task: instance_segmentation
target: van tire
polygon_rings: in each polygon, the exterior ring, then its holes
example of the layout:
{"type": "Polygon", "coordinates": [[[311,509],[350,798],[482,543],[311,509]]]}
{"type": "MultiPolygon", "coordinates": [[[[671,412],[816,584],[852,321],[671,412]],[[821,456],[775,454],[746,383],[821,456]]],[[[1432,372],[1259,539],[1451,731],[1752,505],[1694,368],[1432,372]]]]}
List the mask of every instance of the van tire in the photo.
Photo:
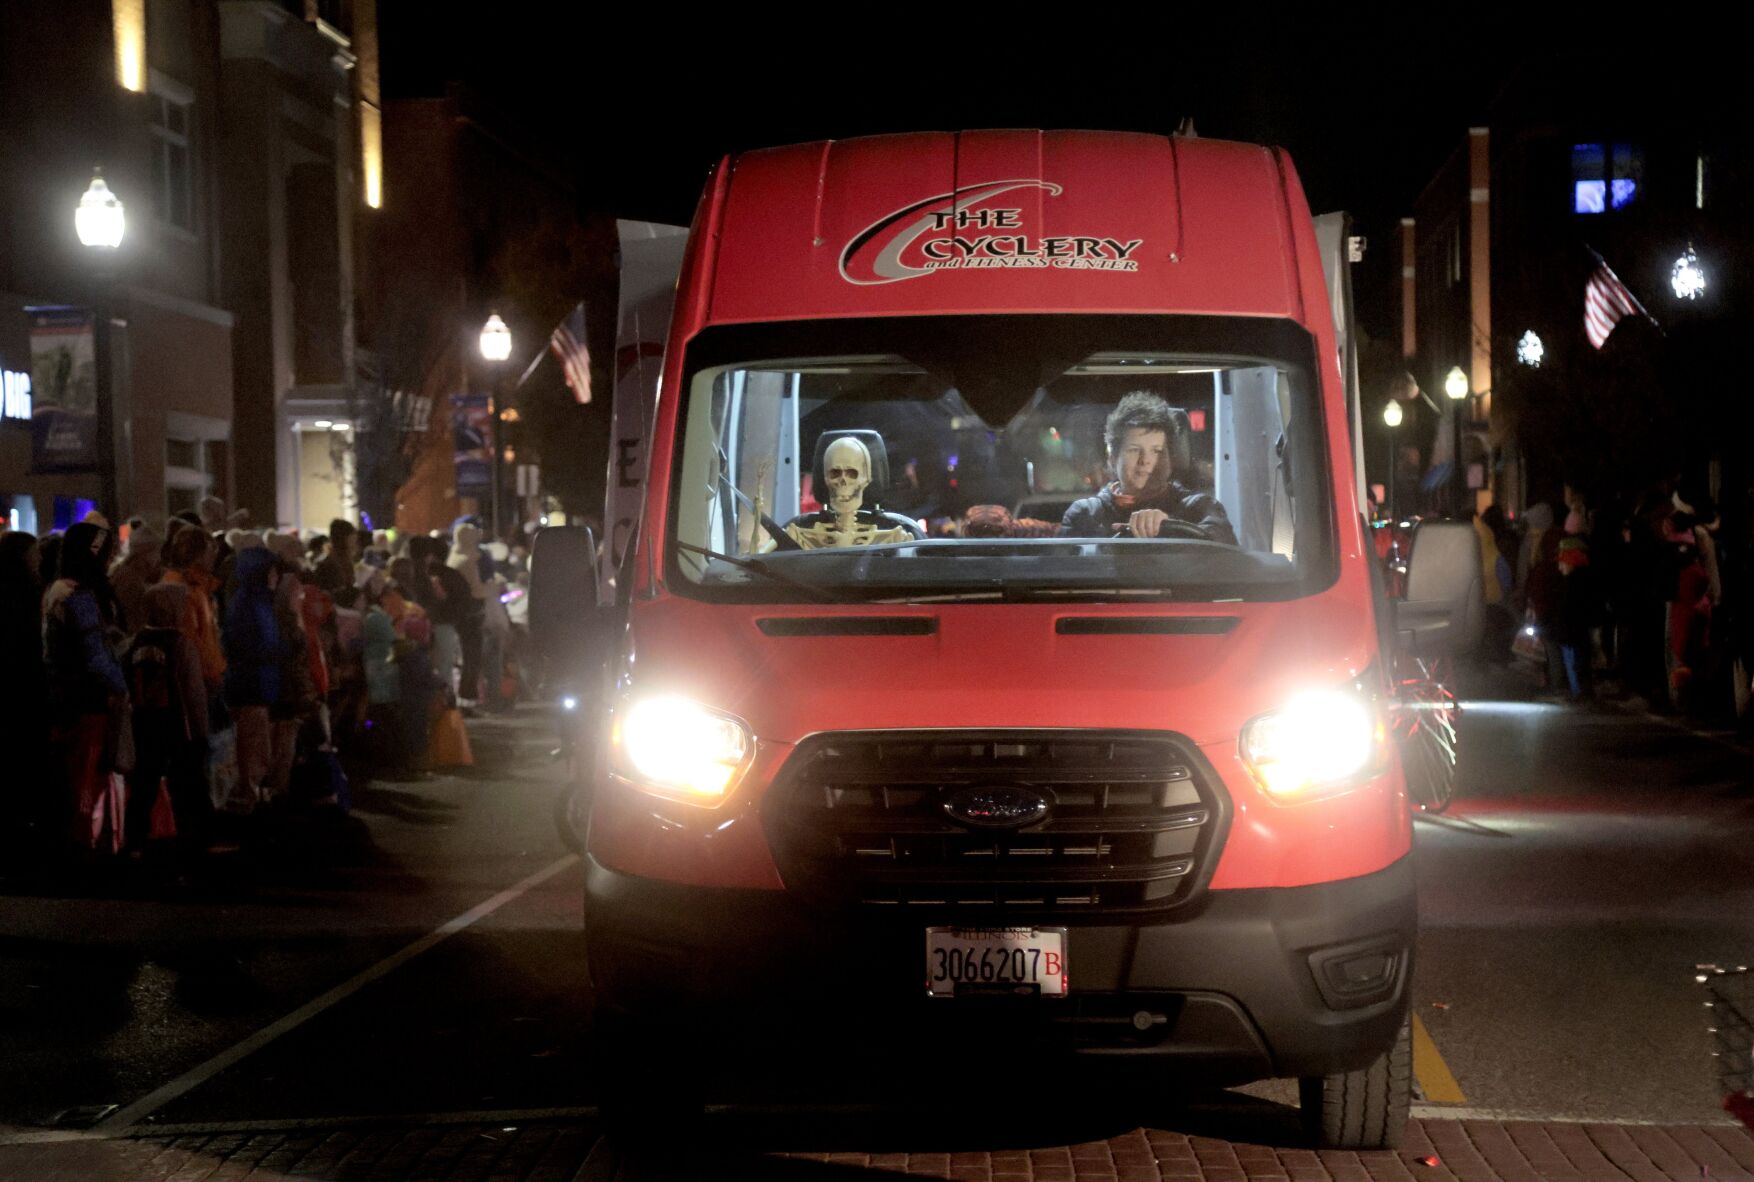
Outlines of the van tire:
{"type": "Polygon", "coordinates": [[[1409,1116],[1413,1076],[1409,1018],[1404,1018],[1393,1045],[1364,1069],[1300,1079],[1300,1106],[1304,1127],[1319,1149],[1394,1149],[1400,1145],[1409,1116]]]}

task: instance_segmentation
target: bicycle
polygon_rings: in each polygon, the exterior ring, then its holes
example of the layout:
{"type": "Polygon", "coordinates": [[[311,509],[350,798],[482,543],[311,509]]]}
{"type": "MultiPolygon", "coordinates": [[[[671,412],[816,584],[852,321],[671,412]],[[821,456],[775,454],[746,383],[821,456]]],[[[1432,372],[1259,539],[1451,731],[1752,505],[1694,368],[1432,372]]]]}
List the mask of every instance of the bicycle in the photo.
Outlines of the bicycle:
{"type": "Polygon", "coordinates": [[[1391,710],[1391,732],[1401,752],[1409,795],[1423,812],[1441,813],[1449,807],[1455,791],[1458,744],[1456,736],[1463,708],[1454,691],[1455,677],[1453,659],[1447,657],[1430,659],[1404,654],[1398,657],[1394,699],[1391,710]]]}

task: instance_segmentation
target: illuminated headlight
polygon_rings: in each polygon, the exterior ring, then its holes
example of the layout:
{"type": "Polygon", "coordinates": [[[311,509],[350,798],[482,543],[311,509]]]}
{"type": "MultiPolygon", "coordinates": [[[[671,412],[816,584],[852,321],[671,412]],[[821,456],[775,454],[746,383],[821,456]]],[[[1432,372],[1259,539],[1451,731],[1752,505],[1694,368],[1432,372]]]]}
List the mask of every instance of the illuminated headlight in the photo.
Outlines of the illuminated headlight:
{"type": "Polygon", "coordinates": [[[754,740],[746,727],[735,719],[679,697],[658,697],[635,700],[617,719],[612,738],[619,773],[653,794],[706,806],[721,803],[751,761],[754,740]]]}
{"type": "Polygon", "coordinates": [[[1256,718],[1244,727],[1241,738],[1241,756],[1264,789],[1275,798],[1284,799],[1352,783],[1381,767],[1386,754],[1387,729],[1377,709],[1363,696],[1347,689],[1310,691],[1292,698],[1281,710],[1256,718]]]}

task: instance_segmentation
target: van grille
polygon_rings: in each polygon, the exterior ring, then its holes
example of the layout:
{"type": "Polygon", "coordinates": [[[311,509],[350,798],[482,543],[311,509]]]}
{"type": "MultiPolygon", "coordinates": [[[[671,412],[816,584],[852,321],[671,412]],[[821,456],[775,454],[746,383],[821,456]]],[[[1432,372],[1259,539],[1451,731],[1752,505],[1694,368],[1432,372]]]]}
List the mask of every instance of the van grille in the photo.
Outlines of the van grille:
{"type": "Polygon", "coordinates": [[[1027,732],[832,734],[807,739],[786,763],[764,806],[765,824],[787,886],[827,902],[906,910],[990,908],[1002,912],[1105,913],[1162,909],[1187,901],[1215,852],[1225,796],[1201,774],[1186,748],[1171,739],[1127,733],[1027,732]],[[996,785],[1023,788],[1049,801],[1045,820],[1016,829],[979,829],[947,816],[944,805],[961,790],[996,785]]]}

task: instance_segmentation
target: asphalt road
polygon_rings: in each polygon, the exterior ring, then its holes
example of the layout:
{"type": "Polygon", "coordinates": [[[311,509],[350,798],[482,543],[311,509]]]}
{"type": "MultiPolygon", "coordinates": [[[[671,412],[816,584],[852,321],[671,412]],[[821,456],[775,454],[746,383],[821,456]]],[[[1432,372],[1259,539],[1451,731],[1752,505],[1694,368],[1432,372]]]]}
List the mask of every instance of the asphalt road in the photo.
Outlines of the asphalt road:
{"type": "MultiPolygon", "coordinates": [[[[147,873],[71,888],[9,879],[0,889],[0,1036],[8,1069],[0,1074],[0,1135],[57,1127],[155,1126],[440,1113],[566,1113],[595,1104],[601,1095],[585,1047],[580,869],[559,843],[551,816],[560,773],[546,757],[546,723],[532,712],[475,727],[480,766],[469,775],[360,787],[352,816],[296,826],[194,895],[155,885],[147,873]]],[[[1695,962],[1754,960],[1754,798],[1748,753],[1630,711],[1534,705],[1512,678],[1477,687],[1464,718],[1462,784],[1450,814],[1417,825],[1422,931],[1415,990],[1416,1013],[1430,1038],[1417,1063],[1430,1115],[1509,1114],[1533,1118],[1721,1122],[1695,962]]],[[[746,1112],[745,1137],[789,1136],[797,1151],[882,1128],[885,1141],[933,1135],[932,1103],[944,1093],[917,1072],[913,1088],[875,1091],[866,1075],[828,1060],[788,1087],[763,1072],[726,1071],[714,1099],[746,1112]],[[814,1110],[809,1141],[769,1105],[802,1100],[814,1110]]],[[[1180,1098],[1178,1127],[1258,1140],[1291,1128],[1284,1084],[1180,1098]]],[[[1086,1141],[1166,1119],[1165,1100],[1133,1093],[1100,1095],[1031,1133],[1086,1141]]]]}

